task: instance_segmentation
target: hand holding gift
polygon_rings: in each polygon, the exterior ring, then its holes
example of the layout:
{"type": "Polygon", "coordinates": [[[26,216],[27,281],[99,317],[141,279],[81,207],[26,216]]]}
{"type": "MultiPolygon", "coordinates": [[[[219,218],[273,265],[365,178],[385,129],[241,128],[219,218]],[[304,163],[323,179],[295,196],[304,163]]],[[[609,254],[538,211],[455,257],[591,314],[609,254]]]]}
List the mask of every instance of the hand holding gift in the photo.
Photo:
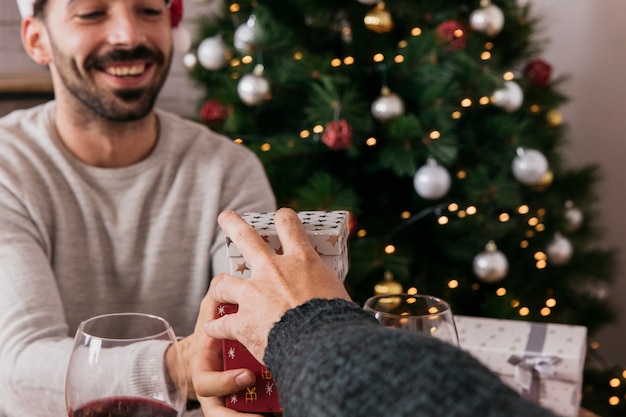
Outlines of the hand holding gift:
{"type": "Polygon", "coordinates": [[[219,302],[239,305],[238,312],[207,323],[205,329],[212,337],[237,340],[246,346],[256,359],[262,362],[269,332],[275,323],[279,321],[284,312],[313,298],[342,298],[350,301],[348,293],[334,271],[323,262],[315,248],[313,247],[298,215],[292,209],[281,209],[276,212],[274,221],[283,252],[277,253],[271,249],[255,229],[234,212],[223,212],[217,220],[225,232],[239,249],[250,266],[251,278],[244,280],[225,273],[217,276],[211,282],[209,295],[219,302]]]}
{"type": "Polygon", "coordinates": [[[212,281],[209,293],[217,305],[217,320],[207,322],[206,330],[212,337],[223,339],[222,349],[225,370],[243,368],[252,370],[256,377],[255,385],[226,397],[225,403],[227,407],[246,412],[275,412],[281,409],[272,374],[262,363],[269,332],[287,310],[302,304],[313,298],[339,298],[350,299],[342,283],[347,271],[347,212],[341,211],[329,212],[313,211],[296,213],[289,209],[282,209],[275,213],[245,213],[243,218],[232,212],[225,212],[217,219],[228,236],[228,251],[231,273],[217,276],[212,281]]]}

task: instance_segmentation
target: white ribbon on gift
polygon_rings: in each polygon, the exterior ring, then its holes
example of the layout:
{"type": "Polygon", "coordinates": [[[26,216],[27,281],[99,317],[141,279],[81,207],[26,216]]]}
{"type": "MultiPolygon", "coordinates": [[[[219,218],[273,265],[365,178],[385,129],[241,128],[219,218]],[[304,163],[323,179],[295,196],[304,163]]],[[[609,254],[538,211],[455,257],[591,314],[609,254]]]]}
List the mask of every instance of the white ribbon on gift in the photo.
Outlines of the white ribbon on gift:
{"type": "Polygon", "coordinates": [[[521,394],[525,398],[538,403],[540,396],[540,384],[541,378],[554,378],[556,373],[556,369],[555,365],[560,361],[560,358],[553,356],[525,356],[524,358],[514,355],[508,359],[508,362],[514,365],[514,381],[522,390],[521,394]]]}
{"type": "Polygon", "coordinates": [[[560,358],[552,356],[543,356],[527,357],[521,358],[517,356],[512,356],[508,361],[514,365],[514,382],[524,390],[530,390],[533,383],[533,377],[554,378],[556,371],[556,365],[560,360],[560,358]]]}

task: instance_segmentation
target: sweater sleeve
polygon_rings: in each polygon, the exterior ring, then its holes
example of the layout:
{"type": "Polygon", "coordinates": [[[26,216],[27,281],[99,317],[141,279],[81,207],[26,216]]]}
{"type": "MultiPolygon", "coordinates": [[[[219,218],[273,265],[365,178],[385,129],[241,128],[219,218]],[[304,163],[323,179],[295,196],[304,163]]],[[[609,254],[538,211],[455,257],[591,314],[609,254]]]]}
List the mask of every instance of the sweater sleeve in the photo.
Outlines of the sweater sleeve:
{"type": "Polygon", "coordinates": [[[379,326],[377,321],[355,304],[342,300],[326,300],[316,299],[288,311],[270,333],[264,360],[272,372],[277,383],[286,417],[326,416],[330,417],[415,416],[427,410],[429,417],[556,417],[551,412],[525,400],[469,354],[437,339],[379,326]]]}

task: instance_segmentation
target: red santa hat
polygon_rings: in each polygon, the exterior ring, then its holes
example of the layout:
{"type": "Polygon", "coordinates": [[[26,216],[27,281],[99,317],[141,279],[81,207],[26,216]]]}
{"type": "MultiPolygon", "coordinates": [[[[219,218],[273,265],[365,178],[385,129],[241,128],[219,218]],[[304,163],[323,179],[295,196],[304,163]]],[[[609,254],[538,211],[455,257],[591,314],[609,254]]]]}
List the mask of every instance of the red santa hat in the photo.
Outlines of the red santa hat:
{"type": "Polygon", "coordinates": [[[33,8],[35,0],[17,0],[17,3],[20,14],[22,18],[25,18],[32,15],[33,13],[33,8]]]}

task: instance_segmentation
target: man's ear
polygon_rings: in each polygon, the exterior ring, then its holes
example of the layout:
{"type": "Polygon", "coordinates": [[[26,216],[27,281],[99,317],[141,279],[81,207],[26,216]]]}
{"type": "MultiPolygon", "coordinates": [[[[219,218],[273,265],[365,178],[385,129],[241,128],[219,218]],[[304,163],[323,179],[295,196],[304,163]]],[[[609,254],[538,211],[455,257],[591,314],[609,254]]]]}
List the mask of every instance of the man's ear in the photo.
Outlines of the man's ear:
{"type": "Polygon", "coordinates": [[[48,65],[52,59],[50,44],[47,30],[43,22],[39,19],[32,17],[27,17],[22,20],[21,27],[21,37],[23,46],[25,50],[32,59],[39,64],[44,65],[48,65]]]}

